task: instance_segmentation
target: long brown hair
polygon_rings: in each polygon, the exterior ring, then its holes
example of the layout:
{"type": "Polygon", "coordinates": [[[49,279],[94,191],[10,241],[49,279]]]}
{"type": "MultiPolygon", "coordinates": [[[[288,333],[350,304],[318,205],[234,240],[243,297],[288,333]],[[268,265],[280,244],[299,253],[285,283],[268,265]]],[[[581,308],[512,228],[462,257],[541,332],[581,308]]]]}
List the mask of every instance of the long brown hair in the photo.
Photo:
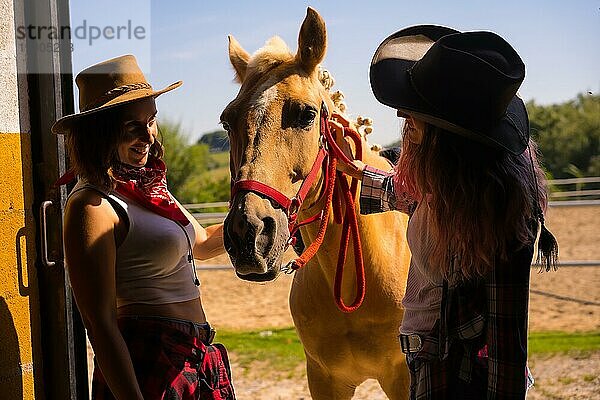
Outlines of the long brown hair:
{"type": "MultiPolygon", "coordinates": [[[[66,135],[65,141],[70,167],[76,175],[92,184],[109,191],[114,189],[116,182],[112,175],[112,167],[119,163],[118,152],[118,146],[125,137],[122,122],[122,111],[127,105],[120,106],[81,117],[66,135]]],[[[150,156],[161,159],[164,152],[161,143],[157,138],[150,149],[150,156]]]]}
{"type": "Polygon", "coordinates": [[[409,129],[405,123],[403,146],[396,173],[396,184],[412,192],[429,205],[433,217],[430,221],[432,249],[429,265],[435,266],[445,278],[467,279],[483,275],[495,265],[496,260],[507,260],[510,251],[534,243],[537,231],[537,209],[535,202],[539,195],[540,206],[545,209],[547,198],[544,174],[537,161],[535,143],[530,141],[528,150],[518,156],[483,145],[426,123],[420,145],[405,138],[409,129]]]}

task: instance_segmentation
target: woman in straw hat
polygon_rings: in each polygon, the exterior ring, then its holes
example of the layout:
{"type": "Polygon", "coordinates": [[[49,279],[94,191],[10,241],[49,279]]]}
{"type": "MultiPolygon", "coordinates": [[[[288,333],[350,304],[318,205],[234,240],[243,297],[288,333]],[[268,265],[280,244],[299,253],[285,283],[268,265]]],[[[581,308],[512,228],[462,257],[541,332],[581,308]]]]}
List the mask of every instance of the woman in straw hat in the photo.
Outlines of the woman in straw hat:
{"type": "Polygon", "coordinates": [[[214,332],[206,320],[199,293],[194,258],[205,259],[223,253],[222,224],[203,229],[167,190],[165,164],[161,159],[164,150],[158,139],[155,98],[180,86],[182,82],[177,82],[160,91],[154,91],[145,78],[133,56],[125,55],[91,66],[80,73],[75,80],[79,88],[80,113],[61,118],[52,127],[53,132],[66,135],[66,145],[72,171],[79,178],[67,201],[64,219],[64,240],[65,258],[74,295],[95,352],[93,399],[234,399],[226,350],[221,344],[211,344],[214,332]]]}
{"type": "MultiPolygon", "coordinates": [[[[526,367],[529,277],[536,236],[541,225],[539,249],[547,270],[555,265],[558,247],[553,237],[544,227],[543,210],[546,204],[544,175],[536,159],[536,146],[529,138],[529,123],[525,106],[516,93],[524,77],[524,65],[517,53],[505,40],[491,32],[461,32],[441,26],[422,25],[403,29],[384,40],[375,53],[370,69],[371,86],[378,101],[397,110],[398,116],[405,118],[401,156],[392,172],[379,171],[357,160],[338,166],[341,170],[362,180],[360,204],[362,213],[398,210],[410,215],[407,237],[412,256],[403,303],[405,308],[399,339],[411,373],[410,399],[523,399],[532,379],[526,367]]],[[[349,127],[340,116],[330,124],[337,133],[349,127]]],[[[344,150],[352,154],[348,144],[344,150]]]]}

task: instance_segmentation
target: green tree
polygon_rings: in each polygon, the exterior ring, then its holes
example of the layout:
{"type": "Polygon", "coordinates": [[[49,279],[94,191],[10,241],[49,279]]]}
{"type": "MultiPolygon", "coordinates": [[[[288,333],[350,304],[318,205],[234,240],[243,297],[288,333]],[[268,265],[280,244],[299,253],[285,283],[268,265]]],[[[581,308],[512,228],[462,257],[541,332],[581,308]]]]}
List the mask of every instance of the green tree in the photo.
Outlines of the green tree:
{"type": "Polygon", "coordinates": [[[206,145],[190,144],[189,137],[182,129],[180,124],[167,121],[161,121],[159,125],[160,136],[165,149],[164,160],[167,166],[167,175],[169,190],[177,197],[180,202],[188,202],[184,195],[182,189],[190,177],[201,175],[207,169],[208,157],[208,148],[206,145]]]}
{"type": "Polygon", "coordinates": [[[588,176],[600,176],[600,95],[579,94],[576,99],[559,104],[544,106],[538,105],[532,100],[527,105],[530,119],[532,135],[538,143],[543,157],[542,161],[544,165],[554,178],[562,178],[588,176]]]}
{"type": "Polygon", "coordinates": [[[183,131],[180,124],[167,121],[159,123],[160,137],[165,148],[164,160],[167,166],[167,176],[169,189],[182,204],[224,201],[229,200],[230,192],[230,181],[228,165],[228,153],[209,153],[209,145],[200,143],[191,143],[189,135],[183,131]]]}

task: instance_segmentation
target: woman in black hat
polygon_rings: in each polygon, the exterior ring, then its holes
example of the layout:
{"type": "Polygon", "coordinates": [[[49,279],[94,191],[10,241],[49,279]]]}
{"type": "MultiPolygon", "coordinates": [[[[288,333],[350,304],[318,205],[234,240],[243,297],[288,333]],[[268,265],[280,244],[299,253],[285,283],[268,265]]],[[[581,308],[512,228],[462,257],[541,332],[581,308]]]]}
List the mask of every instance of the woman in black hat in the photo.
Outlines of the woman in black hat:
{"type": "MultiPolygon", "coordinates": [[[[360,204],[363,214],[397,209],[410,215],[407,236],[412,256],[403,305],[405,309],[399,339],[411,373],[411,399],[523,399],[532,379],[526,367],[529,276],[536,235],[541,224],[539,251],[547,270],[555,265],[558,248],[553,236],[545,229],[543,215],[547,200],[544,175],[536,159],[536,147],[529,137],[529,123],[525,106],[516,93],[524,77],[524,64],[513,48],[496,34],[489,32],[460,32],[446,27],[423,25],[404,29],[388,37],[377,49],[370,68],[371,85],[377,100],[397,110],[405,120],[401,156],[393,172],[380,171],[355,160],[350,164],[340,164],[339,169],[362,180],[360,204]]],[[[348,124],[337,115],[331,125],[338,133],[348,124]]]]}
{"type": "Polygon", "coordinates": [[[166,167],[162,160],[163,148],[158,138],[156,97],[182,85],[181,80],[159,91],[153,90],[131,54],[94,64],[77,75],[76,82],[79,88],[80,113],[64,116],[53,125],[53,132],[64,135],[72,172],[79,178],[65,205],[64,228],[65,261],[75,298],[95,353],[95,363],[92,391],[92,399],[235,399],[225,347],[211,343],[215,332],[207,322],[198,287],[194,258],[205,259],[223,253],[222,224],[204,228],[181,206],[167,188],[166,167]]]}

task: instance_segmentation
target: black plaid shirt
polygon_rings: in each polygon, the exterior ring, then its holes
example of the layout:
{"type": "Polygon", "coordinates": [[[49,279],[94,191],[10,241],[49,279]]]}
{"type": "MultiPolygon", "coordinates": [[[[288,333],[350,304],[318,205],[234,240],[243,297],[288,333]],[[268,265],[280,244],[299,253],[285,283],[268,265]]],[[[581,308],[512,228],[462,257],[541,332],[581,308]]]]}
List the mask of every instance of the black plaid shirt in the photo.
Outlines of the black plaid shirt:
{"type": "Polygon", "coordinates": [[[412,196],[405,192],[401,193],[396,193],[393,181],[394,176],[392,172],[386,172],[367,165],[363,172],[363,177],[361,185],[360,201],[360,210],[361,214],[368,214],[396,210],[411,215],[416,208],[417,202],[412,196]]]}
{"type": "MultiPolygon", "coordinates": [[[[428,367],[419,369],[417,386],[413,395],[417,399],[433,399],[446,398],[455,379],[468,383],[473,379],[475,363],[482,359],[487,361],[487,399],[524,399],[529,380],[526,366],[527,352],[527,325],[530,264],[533,256],[533,244],[525,246],[516,246],[508,261],[497,260],[496,267],[483,278],[457,284],[445,284],[442,301],[440,320],[431,336],[425,339],[424,348],[415,356],[423,361],[431,361],[428,367]],[[456,355],[462,359],[452,362],[440,362],[456,355]],[[458,353],[450,348],[462,347],[458,353]]],[[[407,193],[396,193],[393,182],[393,173],[369,167],[364,170],[360,198],[360,212],[366,214],[395,210],[410,214],[415,210],[417,202],[407,193]]]]}

